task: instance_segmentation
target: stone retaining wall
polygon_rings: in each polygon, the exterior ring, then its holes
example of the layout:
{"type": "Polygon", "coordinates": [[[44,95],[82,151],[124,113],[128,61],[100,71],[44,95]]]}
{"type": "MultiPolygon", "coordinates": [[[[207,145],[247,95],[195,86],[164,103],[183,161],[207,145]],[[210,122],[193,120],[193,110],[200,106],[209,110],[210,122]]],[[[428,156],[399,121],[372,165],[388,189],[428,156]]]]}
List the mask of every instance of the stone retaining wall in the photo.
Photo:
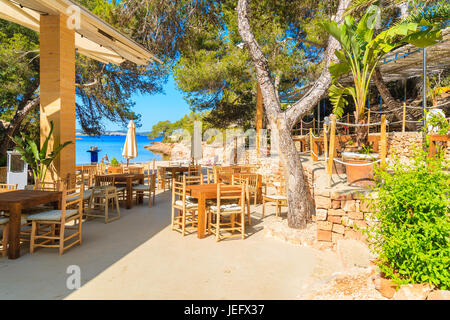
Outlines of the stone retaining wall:
{"type": "Polygon", "coordinates": [[[351,239],[365,241],[366,237],[361,231],[372,223],[365,214],[368,212],[368,205],[367,201],[361,199],[362,195],[359,191],[341,193],[332,191],[328,193],[324,192],[315,195],[315,199],[316,211],[315,220],[317,227],[317,241],[323,247],[331,248],[341,239],[351,239]]]}

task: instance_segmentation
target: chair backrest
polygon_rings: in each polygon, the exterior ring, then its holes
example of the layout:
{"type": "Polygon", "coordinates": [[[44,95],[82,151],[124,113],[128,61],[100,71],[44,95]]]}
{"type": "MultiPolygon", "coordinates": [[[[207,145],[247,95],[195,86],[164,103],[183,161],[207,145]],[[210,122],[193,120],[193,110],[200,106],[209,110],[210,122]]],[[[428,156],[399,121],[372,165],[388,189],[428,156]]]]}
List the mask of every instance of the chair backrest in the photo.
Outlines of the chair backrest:
{"type": "Polygon", "coordinates": [[[157,170],[158,175],[158,179],[161,181],[162,179],[166,178],[166,171],[165,167],[158,167],[157,170]]]}
{"type": "Polygon", "coordinates": [[[186,182],[183,178],[183,181],[178,181],[174,180],[172,186],[172,204],[175,204],[176,201],[181,200],[185,205],[186,197],[186,182]]]}
{"type": "MultiPolygon", "coordinates": [[[[94,185],[94,178],[95,174],[98,174],[98,167],[94,167],[91,166],[87,167],[82,167],[80,174],[81,174],[83,179],[84,179],[85,187],[90,187],[94,185]]],[[[101,174],[104,174],[104,168],[103,171],[101,174]]]]}
{"type": "Polygon", "coordinates": [[[243,183],[239,185],[240,189],[238,192],[236,189],[236,185],[233,185],[217,184],[217,207],[220,208],[221,204],[222,203],[226,202],[225,203],[229,204],[230,202],[234,202],[239,203],[242,207],[245,203],[245,198],[246,182],[244,181],[243,183]]]}
{"type": "Polygon", "coordinates": [[[41,181],[37,180],[35,186],[35,190],[50,191],[56,191],[61,190],[62,185],[61,180],[57,179],[59,180],[53,181],[41,181]]]}
{"type": "Polygon", "coordinates": [[[273,182],[273,184],[277,190],[277,193],[281,195],[286,195],[287,189],[286,182],[284,177],[280,175],[277,180],[278,181],[273,182]]]}
{"type": "Polygon", "coordinates": [[[95,177],[96,185],[101,186],[114,186],[114,184],[115,180],[113,176],[104,175],[100,175],[95,177]]]}
{"type": "Polygon", "coordinates": [[[148,182],[150,187],[151,188],[149,189],[154,191],[156,188],[156,173],[150,173],[148,176],[148,182]]]}
{"type": "Polygon", "coordinates": [[[208,167],[207,170],[207,183],[214,183],[215,181],[215,171],[213,167],[208,167]]]}
{"type": "Polygon", "coordinates": [[[113,167],[109,166],[107,170],[108,175],[109,174],[112,174],[123,173],[123,166],[115,167],[113,167]]]}
{"type": "Polygon", "coordinates": [[[201,174],[202,169],[201,165],[190,165],[188,168],[188,176],[200,176],[201,174]]]}
{"type": "Polygon", "coordinates": [[[100,174],[105,174],[106,168],[106,164],[102,163],[97,163],[97,165],[94,175],[97,174],[97,175],[100,174]]]}
{"type": "Polygon", "coordinates": [[[61,188],[62,194],[61,209],[62,212],[61,217],[61,221],[65,221],[66,211],[68,209],[77,209],[81,215],[83,207],[82,202],[83,204],[83,194],[82,190],[84,189],[83,179],[79,188],[76,187],[72,188],[67,184],[67,181],[61,181],[61,188]]]}
{"type": "Polygon", "coordinates": [[[183,180],[186,184],[187,185],[192,185],[203,184],[203,177],[202,175],[196,176],[184,176],[183,174],[183,180]]]}
{"type": "Polygon", "coordinates": [[[144,168],[142,167],[128,167],[128,170],[127,170],[129,174],[143,174],[144,172],[144,168]]]}
{"type": "Polygon", "coordinates": [[[246,179],[247,181],[248,188],[253,191],[257,189],[258,181],[258,174],[242,174],[242,173],[238,176],[242,179],[246,179]]]}
{"type": "Polygon", "coordinates": [[[0,184],[0,192],[6,192],[10,191],[17,190],[17,186],[19,185],[15,184],[0,184]]]}

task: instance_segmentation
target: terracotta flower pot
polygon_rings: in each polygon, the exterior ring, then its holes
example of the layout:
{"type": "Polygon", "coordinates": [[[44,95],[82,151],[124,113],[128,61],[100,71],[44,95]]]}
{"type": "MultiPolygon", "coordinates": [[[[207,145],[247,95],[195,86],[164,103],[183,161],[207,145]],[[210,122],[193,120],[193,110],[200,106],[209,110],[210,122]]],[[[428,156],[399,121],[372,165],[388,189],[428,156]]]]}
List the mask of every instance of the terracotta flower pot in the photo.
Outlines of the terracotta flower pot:
{"type": "Polygon", "coordinates": [[[373,164],[369,164],[372,161],[362,160],[346,160],[347,163],[354,164],[358,164],[358,166],[346,165],[346,169],[347,179],[348,184],[353,186],[368,187],[374,186],[374,179],[373,164]],[[364,166],[359,166],[359,164],[368,164],[364,166]]]}
{"type": "Polygon", "coordinates": [[[342,153],[343,158],[343,162],[347,163],[346,168],[347,181],[349,185],[363,187],[367,188],[375,185],[373,165],[374,159],[378,158],[378,154],[367,155],[355,153],[342,153]]]}

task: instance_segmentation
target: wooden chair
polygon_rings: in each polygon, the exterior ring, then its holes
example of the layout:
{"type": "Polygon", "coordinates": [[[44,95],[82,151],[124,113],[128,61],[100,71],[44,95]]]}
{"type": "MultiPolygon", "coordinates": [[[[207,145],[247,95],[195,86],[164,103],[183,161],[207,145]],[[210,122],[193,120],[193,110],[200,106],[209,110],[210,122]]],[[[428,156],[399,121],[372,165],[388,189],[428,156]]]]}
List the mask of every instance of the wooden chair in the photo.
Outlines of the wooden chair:
{"type": "Polygon", "coordinates": [[[265,204],[268,203],[275,203],[276,207],[276,217],[281,216],[281,207],[286,206],[287,206],[286,184],[285,183],[284,179],[280,178],[278,185],[278,187],[276,183],[275,185],[277,189],[277,194],[267,194],[267,184],[265,187],[265,191],[263,195],[263,203],[262,218],[266,217],[265,216],[265,204]]]}
{"type": "Polygon", "coordinates": [[[16,184],[0,184],[0,192],[7,192],[17,190],[17,186],[19,185],[16,184]]]}
{"type": "MultiPolygon", "coordinates": [[[[32,222],[30,241],[30,253],[34,252],[35,248],[40,247],[55,247],[59,248],[59,254],[62,255],[64,251],[73,246],[82,243],[82,215],[83,192],[79,191],[77,192],[76,188],[67,188],[67,184],[62,182],[62,195],[61,210],[51,210],[28,216],[27,219],[32,222]],[[69,235],[66,232],[74,229],[74,232],[69,235]],[[66,245],[67,241],[75,239],[75,240],[66,245]],[[57,227],[60,234],[56,235],[57,227]],[[55,240],[60,242],[55,245],[55,240]],[[73,222],[73,225],[66,224],[73,222]]],[[[83,190],[84,186],[80,189],[83,190]]]]}
{"type": "Polygon", "coordinates": [[[114,185],[114,177],[110,176],[97,176],[96,178],[97,186],[93,188],[92,195],[91,199],[89,203],[89,210],[85,214],[87,221],[90,217],[97,218],[101,217],[105,219],[105,223],[107,223],[120,219],[119,197],[117,189],[114,185]],[[109,208],[111,202],[111,209],[116,205],[117,216],[111,218],[109,214],[109,208]],[[95,214],[91,213],[91,209],[103,211],[103,215],[99,214],[95,214]]]}
{"type": "MultiPolygon", "coordinates": [[[[239,174],[240,177],[247,180],[247,185],[250,197],[251,196],[253,196],[254,200],[254,204],[255,206],[257,205],[258,187],[258,181],[259,177],[258,174],[241,174],[243,173],[239,174]]],[[[234,179],[237,176],[233,176],[234,179]]]]}
{"type": "Polygon", "coordinates": [[[214,167],[208,167],[207,170],[207,183],[210,184],[215,183],[215,172],[214,167]]]}
{"type": "Polygon", "coordinates": [[[113,167],[109,166],[107,169],[107,174],[121,174],[125,172],[122,170],[124,170],[123,166],[113,167]]]}
{"type": "MultiPolygon", "coordinates": [[[[91,180],[91,177],[87,177],[81,173],[75,174],[68,173],[66,179],[66,183],[68,188],[75,189],[79,192],[83,193],[82,211],[84,215],[85,210],[90,215],[91,205],[91,200],[94,190],[94,186],[90,187],[89,184],[91,180]]],[[[72,200],[76,195],[76,193],[73,197],[69,195],[69,199],[72,200]]]]}
{"type": "Polygon", "coordinates": [[[164,181],[164,190],[165,192],[166,188],[169,190],[171,189],[172,177],[172,175],[168,172],[166,171],[164,167],[158,167],[157,171],[158,173],[158,188],[160,188],[161,189],[163,184],[161,183],[164,181]]]}
{"type": "Polygon", "coordinates": [[[137,204],[139,198],[138,194],[143,194],[144,196],[148,196],[149,200],[149,206],[150,208],[153,200],[153,205],[155,204],[156,184],[156,174],[149,173],[148,176],[148,183],[146,184],[142,184],[134,185],[133,188],[133,193],[136,193],[136,202],[137,204]]]}
{"type": "Polygon", "coordinates": [[[173,181],[172,196],[172,213],[171,222],[172,230],[179,231],[184,237],[186,231],[196,231],[197,220],[197,216],[198,204],[188,200],[188,196],[186,194],[186,178],[185,176],[182,182],[177,181],[173,181]],[[175,215],[175,211],[177,211],[177,215],[175,215]]]}
{"type": "Polygon", "coordinates": [[[39,181],[39,180],[35,182],[35,190],[50,191],[56,191],[60,190],[61,186],[60,184],[61,182],[60,180],[46,181],[39,181]]]}
{"type": "Polygon", "coordinates": [[[186,185],[192,185],[203,184],[204,179],[202,175],[198,175],[200,176],[183,176],[183,178],[182,178],[186,183],[186,185]]]}
{"type": "Polygon", "coordinates": [[[243,176],[245,175],[238,174],[240,175],[233,175],[232,178],[232,185],[241,185],[245,186],[245,206],[247,211],[246,214],[246,223],[248,223],[248,225],[251,225],[251,219],[250,200],[249,179],[250,178],[243,176]]]}
{"type": "Polygon", "coordinates": [[[202,169],[201,165],[190,165],[188,168],[188,176],[201,176],[202,174],[202,169]]]}
{"type": "Polygon", "coordinates": [[[102,163],[97,163],[96,169],[95,172],[94,176],[95,175],[102,175],[107,173],[107,168],[106,164],[102,163]]]}
{"type": "Polygon", "coordinates": [[[217,242],[225,238],[240,237],[245,240],[245,183],[241,185],[240,191],[236,193],[235,186],[231,186],[222,184],[217,184],[217,204],[210,207],[208,211],[208,232],[214,234],[217,242]],[[215,223],[212,222],[212,215],[215,215],[215,223]],[[240,219],[235,219],[237,215],[240,219]],[[235,234],[235,230],[240,233],[235,234]],[[223,234],[222,232],[228,232],[227,234],[223,234]],[[233,201],[233,203],[229,203],[229,201],[233,201]],[[225,218],[229,221],[224,221],[225,218]],[[228,204],[223,204],[225,202],[228,204]]]}
{"type": "Polygon", "coordinates": [[[124,171],[124,173],[135,174],[143,174],[144,172],[144,168],[142,167],[131,167],[131,166],[127,168],[125,166],[124,171]]]}
{"type": "MultiPolygon", "coordinates": [[[[8,240],[9,234],[9,217],[7,216],[0,215],[0,230],[2,230],[2,237],[0,240],[1,249],[0,247],[0,253],[3,257],[7,255],[7,253],[9,238],[8,240]]],[[[30,233],[28,230],[21,230],[20,236],[20,241],[22,242],[29,241],[29,237],[30,233]]],[[[26,227],[24,226],[30,227],[32,223],[29,223],[25,217],[21,217],[21,228],[26,227]]]]}

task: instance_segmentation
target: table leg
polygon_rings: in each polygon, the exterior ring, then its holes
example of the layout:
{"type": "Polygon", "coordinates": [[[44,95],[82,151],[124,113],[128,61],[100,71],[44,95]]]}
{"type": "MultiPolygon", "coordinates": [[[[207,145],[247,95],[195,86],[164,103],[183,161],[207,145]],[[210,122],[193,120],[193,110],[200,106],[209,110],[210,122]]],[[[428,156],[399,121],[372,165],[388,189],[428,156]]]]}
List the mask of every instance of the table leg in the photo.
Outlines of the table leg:
{"type": "Polygon", "coordinates": [[[132,181],[131,179],[127,179],[127,186],[126,184],[127,194],[126,205],[127,209],[131,209],[132,207],[132,181]]]}
{"type": "Polygon", "coordinates": [[[9,259],[16,259],[20,257],[20,237],[21,217],[21,213],[22,209],[20,204],[14,204],[10,207],[9,238],[9,242],[8,255],[9,259]]]}
{"type": "MultiPolygon", "coordinates": [[[[142,204],[143,203],[144,193],[142,192],[140,193],[139,194],[139,204],[142,204]]],[[[144,184],[145,182],[145,181],[144,177],[141,177],[138,182],[140,184],[144,184]]],[[[151,197],[149,195],[149,201],[151,197]]],[[[150,184],[150,180],[148,183],[150,184]]]]}
{"type": "Polygon", "coordinates": [[[201,193],[198,199],[198,224],[197,237],[201,239],[205,237],[206,227],[206,200],[204,195],[202,194],[201,193]]]}

